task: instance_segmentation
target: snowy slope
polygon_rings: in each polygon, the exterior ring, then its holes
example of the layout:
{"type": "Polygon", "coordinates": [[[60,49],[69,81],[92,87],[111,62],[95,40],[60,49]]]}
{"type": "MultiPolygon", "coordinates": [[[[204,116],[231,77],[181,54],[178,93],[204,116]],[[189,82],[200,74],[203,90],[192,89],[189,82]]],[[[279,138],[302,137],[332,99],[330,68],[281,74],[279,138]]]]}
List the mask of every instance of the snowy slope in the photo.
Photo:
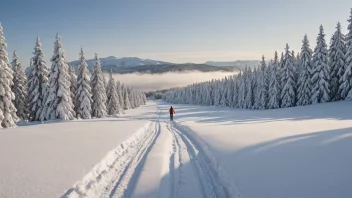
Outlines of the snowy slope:
{"type": "Polygon", "coordinates": [[[59,197],[62,195],[84,176],[112,150],[129,137],[136,132],[144,129],[150,122],[149,120],[156,111],[155,105],[149,105],[133,110],[129,110],[120,118],[114,118],[96,119],[44,124],[20,127],[12,129],[0,130],[0,197],[34,197],[38,198],[59,197]]]}
{"type": "Polygon", "coordinates": [[[121,118],[111,118],[36,125],[0,131],[0,197],[138,197],[222,197],[274,198],[313,197],[325,198],[332,197],[347,198],[352,197],[352,190],[349,186],[352,182],[352,160],[351,156],[352,144],[352,125],[351,118],[352,102],[339,102],[283,109],[259,111],[216,107],[206,107],[187,105],[173,105],[176,111],[175,121],[170,123],[168,119],[168,109],[171,105],[161,102],[156,103],[150,102],[147,106],[129,111],[121,118]]]}
{"type": "MultiPolygon", "coordinates": [[[[175,105],[177,126],[186,134],[189,134],[196,139],[211,152],[231,180],[241,197],[256,198],[268,197],[275,198],[314,197],[325,198],[334,197],[345,198],[352,197],[352,190],[349,186],[352,182],[352,160],[351,156],[352,144],[352,124],[351,120],[352,102],[338,102],[310,106],[266,111],[238,110],[230,108],[210,107],[203,107],[187,105],[175,105]]],[[[162,107],[169,108],[169,104],[162,107]]]]}

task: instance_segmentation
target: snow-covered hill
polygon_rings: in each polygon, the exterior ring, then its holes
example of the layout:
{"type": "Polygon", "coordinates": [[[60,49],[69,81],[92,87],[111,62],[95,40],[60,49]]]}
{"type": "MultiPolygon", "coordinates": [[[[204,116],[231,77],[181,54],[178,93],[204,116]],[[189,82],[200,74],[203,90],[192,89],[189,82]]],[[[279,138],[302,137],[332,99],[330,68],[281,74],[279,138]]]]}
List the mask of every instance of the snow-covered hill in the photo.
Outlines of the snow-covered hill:
{"type": "Polygon", "coordinates": [[[351,156],[352,144],[352,102],[345,101],[274,110],[250,110],[216,107],[208,107],[189,105],[173,105],[176,112],[173,123],[169,123],[168,112],[170,104],[159,102],[151,102],[141,108],[128,111],[119,118],[111,118],[40,124],[31,126],[22,126],[14,129],[0,130],[0,197],[69,197],[131,197],[135,198],[156,197],[191,197],[198,198],[207,197],[236,198],[240,197],[255,198],[269,197],[274,198],[283,198],[311,197],[328,198],[332,197],[345,198],[352,198],[352,190],[349,186],[352,182],[352,160],[351,156]]]}
{"type": "MultiPolygon", "coordinates": [[[[136,57],[126,57],[118,58],[114,56],[110,56],[105,58],[100,58],[100,60],[102,67],[106,67],[110,66],[119,67],[119,66],[126,67],[138,66],[145,65],[151,65],[168,64],[172,64],[166,62],[154,60],[147,59],[143,59],[136,57]]],[[[94,59],[90,59],[86,61],[89,67],[92,68],[94,65],[94,59]]],[[[79,60],[74,61],[70,62],[71,65],[78,66],[79,64],[79,60]]]]}

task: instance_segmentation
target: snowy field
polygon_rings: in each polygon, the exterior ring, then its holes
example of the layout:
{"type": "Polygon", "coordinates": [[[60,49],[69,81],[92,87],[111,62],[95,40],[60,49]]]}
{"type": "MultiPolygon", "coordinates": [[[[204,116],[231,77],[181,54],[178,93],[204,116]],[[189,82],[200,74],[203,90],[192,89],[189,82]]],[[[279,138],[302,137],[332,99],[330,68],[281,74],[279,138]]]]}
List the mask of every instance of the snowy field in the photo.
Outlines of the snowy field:
{"type": "Polygon", "coordinates": [[[0,131],[0,197],[139,197],[200,197],[289,198],[293,197],[322,198],[334,197],[345,198],[352,197],[352,160],[351,156],[352,144],[352,102],[339,102],[284,109],[260,111],[186,105],[173,105],[176,112],[175,121],[169,124],[167,112],[170,105],[162,102],[151,102],[146,106],[128,111],[123,117],[35,125],[0,131]]]}
{"type": "Polygon", "coordinates": [[[139,130],[144,128],[149,122],[156,110],[156,105],[147,105],[134,110],[129,110],[119,118],[94,119],[35,125],[18,127],[19,128],[0,130],[0,198],[18,198],[33,197],[38,198],[59,197],[63,194],[85,175],[98,163],[106,156],[108,152],[116,147],[123,141],[139,130]]]}

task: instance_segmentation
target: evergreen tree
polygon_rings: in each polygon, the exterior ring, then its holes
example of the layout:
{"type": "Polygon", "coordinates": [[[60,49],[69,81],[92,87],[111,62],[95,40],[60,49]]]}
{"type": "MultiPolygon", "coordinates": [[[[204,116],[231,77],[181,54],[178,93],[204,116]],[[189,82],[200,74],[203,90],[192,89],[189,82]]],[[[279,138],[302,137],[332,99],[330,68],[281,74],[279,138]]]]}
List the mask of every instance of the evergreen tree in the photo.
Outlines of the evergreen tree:
{"type": "Polygon", "coordinates": [[[12,67],[14,71],[14,77],[13,81],[14,83],[13,90],[15,95],[15,99],[14,103],[15,107],[17,110],[17,116],[23,120],[28,120],[29,111],[28,108],[28,98],[27,89],[28,91],[27,82],[27,78],[22,67],[20,61],[19,63],[18,57],[15,51],[14,50],[13,56],[12,67]]]}
{"type": "Polygon", "coordinates": [[[345,37],[341,31],[341,27],[340,23],[338,23],[336,29],[336,30],[331,39],[329,51],[329,59],[328,63],[330,75],[330,85],[331,87],[330,92],[331,90],[330,95],[331,101],[337,101],[341,99],[341,93],[340,86],[341,84],[340,79],[342,79],[345,67],[345,53],[346,55],[345,37]]]}
{"type": "Polygon", "coordinates": [[[34,56],[31,60],[30,73],[28,76],[28,103],[30,114],[30,120],[37,121],[41,120],[41,116],[47,114],[44,110],[46,96],[48,83],[48,72],[49,74],[48,68],[44,59],[44,55],[41,46],[40,38],[37,36],[35,48],[33,52],[34,56]]]}
{"type": "Polygon", "coordinates": [[[59,119],[66,120],[70,120],[74,119],[74,115],[75,113],[73,109],[73,104],[71,96],[70,87],[70,82],[69,67],[65,58],[60,36],[57,33],[55,42],[54,47],[53,57],[51,59],[52,64],[49,76],[48,95],[46,102],[47,107],[46,111],[46,118],[52,120],[59,119]]]}
{"type": "Polygon", "coordinates": [[[222,93],[221,96],[220,103],[219,105],[223,107],[227,106],[226,105],[227,92],[225,91],[227,86],[227,77],[224,78],[226,79],[223,79],[221,84],[223,85],[219,88],[220,93],[222,93]]]}
{"type": "Polygon", "coordinates": [[[238,104],[239,90],[238,86],[239,88],[239,80],[237,80],[241,77],[238,75],[235,78],[234,83],[233,90],[234,88],[233,93],[233,100],[232,98],[233,103],[232,107],[238,108],[239,107],[238,104]]]}
{"type": "Polygon", "coordinates": [[[102,72],[101,67],[100,61],[97,54],[95,54],[95,62],[91,80],[91,85],[93,97],[92,110],[92,116],[95,117],[102,118],[100,117],[105,117],[107,113],[106,104],[107,98],[104,83],[104,76],[102,72]]]}
{"type": "Polygon", "coordinates": [[[253,73],[252,79],[252,83],[253,99],[253,104],[252,108],[255,109],[260,109],[260,88],[261,84],[260,79],[260,65],[257,69],[257,67],[254,68],[253,73]]]}
{"type": "Polygon", "coordinates": [[[282,85],[281,96],[281,107],[285,108],[295,106],[296,100],[296,85],[295,78],[294,63],[288,44],[286,44],[286,50],[283,62],[284,64],[282,69],[281,78],[282,85]]]}
{"type": "Polygon", "coordinates": [[[347,99],[351,100],[352,98],[352,8],[351,11],[350,17],[348,20],[349,24],[348,27],[348,32],[346,40],[346,48],[347,46],[345,57],[345,69],[343,77],[341,80],[340,91],[341,89],[341,98],[343,99],[347,99]]]}
{"type": "Polygon", "coordinates": [[[329,80],[330,82],[328,63],[328,55],[327,46],[325,40],[325,36],[324,32],[323,27],[321,24],[317,40],[317,45],[315,48],[313,56],[312,85],[313,85],[312,90],[312,103],[319,103],[328,102],[330,99],[330,89],[329,80]]]}
{"type": "Polygon", "coordinates": [[[14,99],[14,94],[11,89],[11,86],[13,86],[13,72],[10,65],[9,64],[8,53],[7,55],[6,49],[7,45],[5,39],[2,26],[0,24],[0,81],[0,116],[1,126],[5,128],[12,127],[16,126],[16,122],[18,121],[18,118],[16,114],[16,109],[13,103],[14,99]]]}
{"type": "Polygon", "coordinates": [[[77,77],[76,72],[73,66],[69,65],[68,64],[69,68],[69,73],[70,87],[70,91],[71,99],[74,105],[74,108],[75,112],[77,111],[76,106],[77,106],[75,98],[75,96],[77,88],[77,77]]]}
{"type": "Polygon", "coordinates": [[[80,63],[78,68],[77,87],[75,97],[76,110],[76,114],[78,118],[86,119],[90,119],[92,117],[91,112],[92,114],[92,92],[90,84],[90,73],[88,69],[88,66],[85,59],[83,48],[81,48],[80,55],[80,63]]]}
{"type": "Polygon", "coordinates": [[[310,49],[309,42],[309,41],[306,34],[302,42],[303,42],[301,49],[301,62],[299,78],[298,83],[299,81],[298,94],[297,92],[298,98],[297,105],[301,106],[311,104],[312,86],[311,75],[312,77],[312,50],[310,49]]]}
{"type": "Polygon", "coordinates": [[[112,76],[112,70],[110,73],[110,78],[107,87],[107,93],[108,115],[113,115],[120,114],[120,109],[121,109],[119,101],[119,97],[117,93],[117,89],[115,81],[113,77],[112,76]]]}
{"type": "Polygon", "coordinates": [[[280,76],[278,71],[279,63],[277,51],[275,51],[274,60],[271,65],[271,71],[269,87],[269,100],[268,107],[269,109],[273,109],[280,108],[280,100],[281,96],[279,80],[280,76]]]}
{"type": "Polygon", "coordinates": [[[244,71],[241,75],[239,83],[239,94],[238,98],[239,108],[245,108],[245,101],[246,91],[246,87],[245,82],[246,84],[245,77],[245,73],[244,71]]]}
{"type": "Polygon", "coordinates": [[[300,54],[298,51],[295,59],[295,68],[296,80],[295,80],[297,83],[297,89],[299,86],[299,77],[301,70],[301,59],[300,54]]]}
{"type": "Polygon", "coordinates": [[[123,109],[124,110],[123,104],[124,105],[123,90],[120,82],[118,80],[116,83],[118,98],[119,96],[119,103],[121,107],[120,111],[122,112],[120,113],[124,113],[123,109]]]}
{"type": "Polygon", "coordinates": [[[252,109],[254,101],[253,92],[252,77],[253,73],[251,72],[249,68],[247,68],[245,73],[244,73],[246,85],[246,92],[244,108],[252,109]]]}
{"type": "Polygon", "coordinates": [[[258,88],[259,94],[259,109],[266,109],[267,107],[268,99],[268,95],[267,72],[267,67],[265,62],[265,58],[263,54],[262,59],[259,74],[259,80],[258,84],[259,90],[258,88]]]}

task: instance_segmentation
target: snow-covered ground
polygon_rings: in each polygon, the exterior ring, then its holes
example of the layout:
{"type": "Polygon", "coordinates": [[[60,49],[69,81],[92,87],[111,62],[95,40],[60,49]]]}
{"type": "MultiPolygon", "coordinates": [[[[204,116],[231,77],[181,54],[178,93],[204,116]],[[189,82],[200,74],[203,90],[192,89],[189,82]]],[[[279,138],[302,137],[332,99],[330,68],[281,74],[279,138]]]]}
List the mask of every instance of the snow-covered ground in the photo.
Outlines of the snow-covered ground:
{"type": "Polygon", "coordinates": [[[60,197],[105,157],[110,150],[112,150],[137,131],[142,129],[149,124],[157,109],[155,105],[147,105],[133,110],[129,110],[119,118],[112,118],[83,120],[23,126],[17,128],[0,130],[0,197],[8,198],[13,197],[33,197],[37,198],[60,197]]]}
{"type": "MultiPolygon", "coordinates": [[[[352,182],[352,113],[352,102],[337,102],[285,109],[260,111],[254,110],[236,110],[229,108],[190,106],[192,105],[174,105],[176,112],[175,121],[185,134],[190,134],[206,145],[233,183],[241,197],[256,198],[269,197],[273,198],[316,197],[322,198],[335,197],[352,197],[352,190],[350,186],[352,182]]],[[[168,109],[168,104],[163,107],[168,109]]]]}
{"type": "Polygon", "coordinates": [[[352,113],[352,102],[339,102],[284,109],[260,111],[186,105],[173,105],[176,111],[175,120],[172,124],[168,120],[168,109],[170,105],[162,102],[151,102],[146,106],[132,110],[120,118],[110,118],[35,125],[0,131],[0,197],[164,197],[244,197],[248,198],[317,197],[321,198],[336,197],[343,198],[352,197],[352,190],[349,186],[352,182],[352,113]]]}

